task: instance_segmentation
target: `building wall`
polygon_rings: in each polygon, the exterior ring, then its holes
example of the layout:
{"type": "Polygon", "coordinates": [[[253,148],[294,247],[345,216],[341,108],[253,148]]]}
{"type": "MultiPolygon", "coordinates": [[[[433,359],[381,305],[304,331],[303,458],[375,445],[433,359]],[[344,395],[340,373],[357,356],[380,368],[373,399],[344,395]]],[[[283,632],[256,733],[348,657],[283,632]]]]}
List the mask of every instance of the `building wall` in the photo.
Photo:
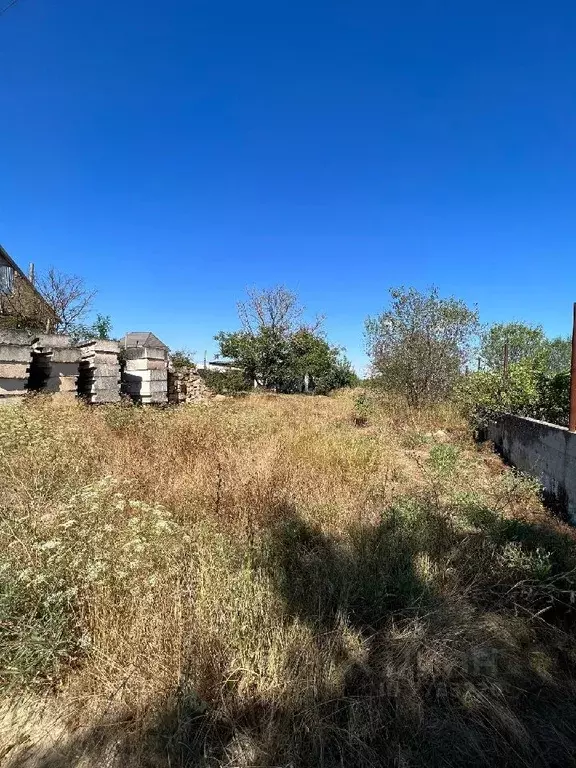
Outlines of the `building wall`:
{"type": "Polygon", "coordinates": [[[576,433],[569,432],[566,428],[524,417],[504,414],[490,421],[486,429],[486,437],[493,442],[498,450],[508,462],[518,469],[536,479],[540,482],[547,496],[569,515],[572,521],[576,524],[576,433]]]}
{"type": "Polygon", "coordinates": [[[41,298],[28,281],[15,271],[14,275],[13,290],[10,295],[0,293],[0,327],[7,328],[29,328],[47,332],[53,329],[55,322],[55,317],[54,313],[45,300],[41,298]]]}

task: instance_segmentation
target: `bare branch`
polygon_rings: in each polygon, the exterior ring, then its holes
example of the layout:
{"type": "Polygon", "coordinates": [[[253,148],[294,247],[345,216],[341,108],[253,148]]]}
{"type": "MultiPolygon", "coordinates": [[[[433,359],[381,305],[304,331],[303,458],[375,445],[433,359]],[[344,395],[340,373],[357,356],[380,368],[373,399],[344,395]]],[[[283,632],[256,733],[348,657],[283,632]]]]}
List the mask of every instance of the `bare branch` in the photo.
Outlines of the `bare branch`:
{"type": "Polygon", "coordinates": [[[38,288],[55,312],[58,318],[57,331],[68,332],[85,318],[91,307],[97,292],[86,287],[83,279],[77,276],[64,274],[52,267],[38,282],[38,288]]]}
{"type": "Polygon", "coordinates": [[[296,330],[300,323],[304,311],[298,302],[296,295],[281,285],[272,288],[260,291],[251,288],[247,291],[248,299],[238,303],[238,314],[244,331],[254,336],[263,329],[282,335],[286,335],[296,330]]]}

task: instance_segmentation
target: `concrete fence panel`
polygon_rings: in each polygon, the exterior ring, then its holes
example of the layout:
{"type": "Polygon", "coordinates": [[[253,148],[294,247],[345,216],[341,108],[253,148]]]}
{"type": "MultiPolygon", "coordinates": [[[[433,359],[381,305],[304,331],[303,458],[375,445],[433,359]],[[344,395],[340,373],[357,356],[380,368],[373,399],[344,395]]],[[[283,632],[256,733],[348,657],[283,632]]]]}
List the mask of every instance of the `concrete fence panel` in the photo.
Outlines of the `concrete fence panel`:
{"type": "Polygon", "coordinates": [[[540,482],[547,496],[569,515],[572,521],[576,523],[576,433],[571,433],[566,428],[529,418],[507,414],[500,414],[488,423],[485,434],[505,459],[512,465],[540,482]]]}

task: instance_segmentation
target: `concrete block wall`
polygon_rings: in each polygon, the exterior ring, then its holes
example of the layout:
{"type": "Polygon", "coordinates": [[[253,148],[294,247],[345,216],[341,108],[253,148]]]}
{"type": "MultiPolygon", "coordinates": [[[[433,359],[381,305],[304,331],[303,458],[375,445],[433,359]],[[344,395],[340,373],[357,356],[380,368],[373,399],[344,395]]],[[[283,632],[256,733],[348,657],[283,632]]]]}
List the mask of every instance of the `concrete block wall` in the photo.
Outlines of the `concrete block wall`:
{"type": "Polygon", "coordinates": [[[533,419],[507,414],[501,414],[489,422],[485,430],[485,437],[494,443],[495,447],[510,464],[539,481],[550,500],[567,513],[573,523],[576,523],[576,433],[569,432],[566,428],[533,419]]]}

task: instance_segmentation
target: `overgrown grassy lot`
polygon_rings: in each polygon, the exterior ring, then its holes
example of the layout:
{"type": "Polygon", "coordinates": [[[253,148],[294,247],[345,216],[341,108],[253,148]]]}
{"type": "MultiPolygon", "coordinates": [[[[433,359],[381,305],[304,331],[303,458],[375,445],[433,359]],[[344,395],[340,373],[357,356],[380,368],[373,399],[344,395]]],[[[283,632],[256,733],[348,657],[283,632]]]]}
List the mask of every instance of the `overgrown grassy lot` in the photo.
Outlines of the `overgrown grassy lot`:
{"type": "Polygon", "coordinates": [[[386,766],[567,766],[576,764],[575,548],[572,530],[543,510],[534,484],[505,468],[489,449],[475,447],[467,428],[448,407],[415,413],[371,395],[351,392],[329,398],[263,395],[167,411],[122,407],[91,408],[37,398],[21,406],[0,408],[0,680],[3,687],[0,762],[13,767],[99,766],[198,766],[314,768],[386,766]]]}

